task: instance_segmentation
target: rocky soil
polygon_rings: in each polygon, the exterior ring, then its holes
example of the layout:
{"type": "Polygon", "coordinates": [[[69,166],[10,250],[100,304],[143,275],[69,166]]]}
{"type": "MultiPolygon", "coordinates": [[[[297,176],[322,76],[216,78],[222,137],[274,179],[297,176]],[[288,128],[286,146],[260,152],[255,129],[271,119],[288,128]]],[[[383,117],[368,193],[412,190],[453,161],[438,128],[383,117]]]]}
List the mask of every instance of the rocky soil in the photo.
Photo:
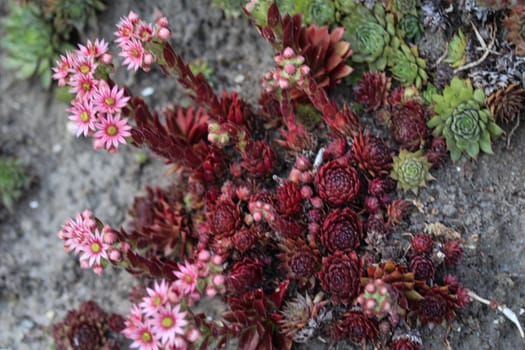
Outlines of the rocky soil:
{"type": "MultiPolygon", "coordinates": [[[[159,159],[140,162],[140,150],[123,146],[116,155],[93,150],[89,141],[75,138],[68,128],[66,105],[56,102],[53,91],[44,91],[36,81],[15,81],[12,73],[0,69],[0,140],[1,154],[17,157],[26,165],[34,179],[32,187],[13,213],[3,212],[0,217],[0,349],[53,349],[50,326],[63,318],[69,308],[76,307],[84,300],[93,299],[108,311],[126,314],[129,307],[127,295],[135,280],[124,271],[108,268],[100,278],[90,271],[80,269],[76,258],[63,252],[62,242],[54,235],[65,220],[79,211],[88,208],[107,223],[117,227],[125,222],[128,208],[132,203],[134,195],[141,193],[146,185],[162,184],[169,180],[162,175],[164,167],[159,159]]],[[[465,256],[457,272],[463,284],[480,295],[502,302],[519,314],[521,322],[525,323],[523,312],[525,303],[525,127],[515,133],[511,149],[506,149],[503,137],[495,142],[495,155],[481,155],[477,161],[465,160],[455,164],[449,163],[433,175],[438,179],[412,199],[420,209],[413,212],[406,230],[413,233],[423,229],[426,224],[439,222],[455,230],[462,238],[466,247],[465,256]]],[[[114,0],[99,18],[99,28],[94,28],[92,34],[110,38],[117,20],[132,9],[146,19],[151,19],[159,9],[171,20],[174,47],[189,61],[199,58],[205,59],[214,70],[213,78],[216,90],[235,89],[252,103],[259,94],[259,77],[272,65],[272,51],[245,19],[225,19],[221,11],[210,7],[208,1],[179,1],[161,0],[153,2],[114,0]]],[[[481,304],[473,303],[448,327],[424,331],[425,349],[524,349],[525,344],[512,324],[504,319],[502,315],[481,304]]],[[[148,102],[159,107],[168,102],[184,103],[181,91],[174,80],[164,79],[158,70],[150,74],[121,72],[119,77],[136,95],[154,87],[154,94],[147,97],[148,102]]],[[[311,349],[322,348],[321,343],[310,345],[311,349]]],[[[6,10],[2,4],[0,15],[4,18],[6,10]]]]}

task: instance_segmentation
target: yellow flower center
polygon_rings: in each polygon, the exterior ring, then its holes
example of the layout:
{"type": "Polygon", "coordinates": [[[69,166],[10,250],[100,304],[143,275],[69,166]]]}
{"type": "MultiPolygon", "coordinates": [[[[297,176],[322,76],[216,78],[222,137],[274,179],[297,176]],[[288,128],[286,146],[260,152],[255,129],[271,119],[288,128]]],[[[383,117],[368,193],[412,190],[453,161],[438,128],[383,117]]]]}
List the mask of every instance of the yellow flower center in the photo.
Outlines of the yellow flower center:
{"type": "Polygon", "coordinates": [[[144,342],[151,342],[152,338],[152,336],[150,332],[149,331],[145,331],[143,332],[141,337],[144,342]]]}
{"type": "Polygon", "coordinates": [[[111,125],[107,127],[106,132],[108,135],[113,136],[117,134],[118,130],[116,126],[112,125],[111,125]]]}
{"type": "Polygon", "coordinates": [[[88,91],[91,90],[91,84],[87,82],[86,82],[82,84],[82,88],[84,91],[88,91]]]}
{"type": "Polygon", "coordinates": [[[104,101],[107,106],[111,106],[115,104],[115,99],[111,97],[106,97],[104,101]]]}
{"type": "Polygon", "coordinates": [[[90,247],[91,247],[91,251],[94,253],[99,253],[101,251],[101,247],[99,243],[95,242],[96,243],[92,243],[90,247]]]}
{"type": "Polygon", "coordinates": [[[89,117],[89,113],[86,111],[82,111],[80,114],[80,120],[83,122],[88,122],[90,118],[89,117]]]}
{"type": "Polygon", "coordinates": [[[171,327],[174,323],[173,317],[167,316],[162,319],[161,323],[163,327],[167,328],[171,327]]]}
{"type": "Polygon", "coordinates": [[[194,278],[190,275],[188,274],[184,276],[184,279],[187,284],[192,284],[194,280],[194,278]]]}
{"type": "Polygon", "coordinates": [[[84,74],[86,74],[90,71],[90,67],[88,65],[84,64],[80,66],[80,72],[84,74]]]}
{"type": "Polygon", "coordinates": [[[138,49],[134,48],[133,50],[132,48],[131,54],[133,57],[138,58],[140,55],[140,53],[138,49]]]}
{"type": "Polygon", "coordinates": [[[161,299],[159,296],[155,296],[153,299],[153,304],[157,306],[160,305],[162,300],[161,299]]]}

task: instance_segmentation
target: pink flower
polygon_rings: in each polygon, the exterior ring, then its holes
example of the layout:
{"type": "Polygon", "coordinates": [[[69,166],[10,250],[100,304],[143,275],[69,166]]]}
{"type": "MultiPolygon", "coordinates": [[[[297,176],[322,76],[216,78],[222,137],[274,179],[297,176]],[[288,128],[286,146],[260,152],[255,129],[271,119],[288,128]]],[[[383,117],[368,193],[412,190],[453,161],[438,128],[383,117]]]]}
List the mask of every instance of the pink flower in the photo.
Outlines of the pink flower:
{"type": "Polygon", "coordinates": [[[197,266],[186,262],[184,265],[178,264],[179,271],[173,271],[177,279],[174,283],[185,295],[190,294],[196,290],[198,279],[198,275],[199,271],[197,266]]]}
{"type": "Polygon", "coordinates": [[[59,60],[55,62],[57,66],[51,69],[55,72],[53,73],[52,78],[59,81],[59,86],[64,86],[67,81],[67,79],[72,72],[73,64],[73,57],[71,52],[66,52],[66,55],[61,55],[59,60]]]}
{"type": "Polygon", "coordinates": [[[127,124],[127,119],[120,119],[120,115],[114,115],[109,114],[105,117],[99,118],[99,122],[95,124],[97,130],[93,136],[100,141],[104,145],[107,150],[116,149],[118,148],[119,143],[126,144],[125,138],[131,135],[130,131],[132,127],[127,124]]]}
{"type": "Polygon", "coordinates": [[[136,34],[139,39],[143,42],[145,42],[150,41],[153,36],[153,29],[151,25],[143,22],[141,21],[140,20],[136,29],[136,34]]]}
{"type": "Polygon", "coordinates": [[[78,98],[72,101],[72,107],[66,110],[72,113],[69,117],[69,119],[75,122],[77,129],[76,137],[81,135],[88,136],[89,131],[95,131],[95,111],[93,107],[90,99],[78,98]]]}
{"type": "Polygon", "coordinates": [[[124,88],[120,89],[116,84],[110,89],[109,85],[105,81],[101,81],[98,87],[93,96],[94,104],[98,111],[105,113],[115,113],[120,112],[121,108],[125,107],[127,103],[130,98],[124,95],[124,88]]]}
{"type": "Polygon", "coordinates": [[[184,327],[189,323],[185,320],[186,312],[180,312],[180,305],[173,306],[173,308],[167,305],[157,310],[157,314],[153,315],[152,325],[152,329],[155,335],[160,341],[163,346],[172,346],[175,342],[175,338],[177,334],[183,335],[185,331],[184,327]]]}
{"type": "Polygon", "coordinates": [[[143,298],[142,302],[139,305],[142,311],[145,314],[150,316],[156,314],[158,309],[168,302],[168,297],[170,290],[169,285],[165,280],[161,280],[160,284],[156,281],[155,281],[153,289],[149,288],[146,289],[148,296],[143,298]]]}
{"type": "Polygon", "coordinates": [[[129,326],[121,332],[126,336],[134,342],[129,347],[135,348],[139,348],[139,350],[160,350],[160,345],[156,337],[155,337],[149,324],[140,323],[129,326]]]}
{"type": "Polygon", "coordinates": [[[77,94],[77,97],[84,98],[91,98],[96,91],[97,81],[94,77],[90,75],[80,74],[76,74],[70,79],[69,83],[72,87],[69,92],[77,94]]]}
{"type": "Polygon", "coordinates": [[[83,247],[83,253],[80,257],[81,261],[87,260],[89,266],[101,265],[101,258],[108,259],[107,252],[109,245],[104,243],[102,234],[96,229],[94,232],[87,236],[85,240],[82,245],[83,247]]]}
{"type": "Polygon", "coordinates": [[[99,64],[94,61],[94,58],[90,56],[76,55],[73,60],[73,66],[74,72],[78,74],[89,75],[93,75],[98,65],[99,64]]]}
{"type": "Polygon", "coordinates": [[[97,38],[93,44],[90,40],[87,40],[86,46],[80,45],[79,44],[79,49],[80,55],[84,56],[85,57],[97,58],[101,56],[107,52],[108,50],[108,44],[103,40],[105,39],[100,40],[97,38]]]}
{"type": "Polygon", "coordinates": [[[120,21],[117,25],[117,32],[114,33],[117,37],[118,38],[114,41],[120,45],[123,44],[129,40],[134,37],[134,23],[127,17],[122,17],[120,21]]]}
{"type": "Polygon", "coordinates": [[[89,209],[77,214],[75,220],[69,218],[57,234],[59,238],[65,241],[64,244],[66,251],[70,251],[74,250],[75,255],[83,250],[83,243],[88,235],[96,228],[96,224],[93,213],[89,209]]]}
{"type": "Polygon", "coordinates": [[[119,55],[125,58],[123,64],[128,66],[128,69],[137,71],[139,67],[143,66],[144,54],[144,48],[141,42],[135,39],[130,39],[132,40],[127,41],[122,44],[122,51],[119,55]]]}

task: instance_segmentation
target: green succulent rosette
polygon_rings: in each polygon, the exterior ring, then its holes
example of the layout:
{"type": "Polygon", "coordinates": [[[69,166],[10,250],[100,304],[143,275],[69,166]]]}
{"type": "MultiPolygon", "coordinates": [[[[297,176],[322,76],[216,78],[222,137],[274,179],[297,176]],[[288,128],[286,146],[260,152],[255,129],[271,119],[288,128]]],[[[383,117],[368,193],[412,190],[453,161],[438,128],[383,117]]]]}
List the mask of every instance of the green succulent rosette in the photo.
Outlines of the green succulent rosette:
{"type": "Polygon", "coordinates": [[[417,88],[421,88],[422,85],[428,78],[426,71],[426,61],[419,57],[417,46],[408,47],[407,45],[396,38],[393,41],[394,47],[390,50],[389,61],[390,70],[394,77],[404,85],[406,86],[414,84],[417,88]]]}
{"type": "Polygon", "coordinates": [[[427,122],[428,127],[433,128],[433,136],[444,136],[453,161],[458,161],[464,151],[472,158],[476,158],[480,150],[486,153],[492,153],[491,140],[504,132],[495,122],[494,117],[490,111],[484,107],[484,102],[485,96],[482,89],[478,89],[474,90],[470,80],[463,80],[455,76],[449,86],[445,88],[442,95],[438,94],[433,95],[434,109],[436,115],[427,122]]]}
{"type": "Polygon", "coordinates": [[[399,32],[401,32],[404,40],[414,43],[419,41],[423,35],[423,30],[420,24],[418,17],[410,14],[406,14],[400,19],[397,27],[399,32]]]}
{"type": "Polygon", "coordinates": [[[304,23],[308,25],[313,24],[322,25],[326,25],[331,26],[335,21],[335,7],[333,1],[319,0],[297,0],[293,2],[294,4],[294,13],[298,13],[302,14],[304,23]]]}
{"type": "Polygon", "coordinates": [[[354,62],[361,63],[368,63],[370,70],[379,71],[384,70],[388,62],[388,57],[389,45],[392,39],[396,35],[393,15],[389,13],[385,13],[385,9],[379,3],[375,5],[373,11],[358,3],[354,3],[349,15],[341,21],[345,29],[344,39],[350,42],[353,53],[351,57],[354,62]]]}
{"type": "Polygon", "coordinates": [[[417,15],[417,7],[420,1],[416,0],[390,0],[390,2],[388,6],[389,10],[393,12],[399,17],[401,17],[407,14],[417,15]]]}
{"type": "Polygon", "coordinates": [[[411,191],[415,194],[417,194],[419,189],[420,188],[425,186],[427,181],[433,180],[435,178],[429,172],[431,165],[426,156],[424,154],[422,149],[415,152],[411,152],[401,149],[397,157],[396,155],[393,159],[393,167],[390,176],[397,181],[397,187],[405,191],[411,191]]]}

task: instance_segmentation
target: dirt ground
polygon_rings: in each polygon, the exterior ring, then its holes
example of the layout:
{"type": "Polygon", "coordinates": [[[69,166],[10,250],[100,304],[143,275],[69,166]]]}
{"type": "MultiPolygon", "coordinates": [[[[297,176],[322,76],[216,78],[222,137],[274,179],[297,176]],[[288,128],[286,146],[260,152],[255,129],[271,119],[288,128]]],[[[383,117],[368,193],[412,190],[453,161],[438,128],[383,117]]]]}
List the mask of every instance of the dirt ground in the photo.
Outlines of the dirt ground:
{"type": "MultiPolygon", "coordinates": [[[[56,102],[52,92],[41,89],[37,81],[15,81],[12,73],[0,69],[0,144],[2,155],[14,156],[22,160],[34,178],[34,185],[18,206],[14,215],[2,212],[0,218],[0,349],[53,349],[49,326],[62,319],[69,308],[74,308],[87,299],[93,299],[108,311],[126,314],[129,307],[127,294],[135,280],[124,271],[108,268],[100,278],[92,272],[79,269],[77,258],[65,253],[56,232],[67,218],[84,209],[89,209],[106,222],[116,227],[126,222],[127,210],[136,194],[141,193],[145,186],[164,183],[162,161],[153,159],[143,164],[136,158],[140,150],[123,146],[116,155],[93,150],[89,141],[75,138],[68,129],[66,105],[56,102]]],[[[440,222],[456,230],[464,241],[466,251],[457,273],[463,284],[480,295],[504,303],[520,315],[521,322],[525,324],[525,288],[525,127],[521,127],[514,136],[511,150],[506,150],[504,138],[495,141],[495,155],[481,155],[477,161],[466,160],[453,164],[449,163],[433,175],[438,178],[416,196],[412,196],[422,211],[415,210],[411,216],[409,232],[416,233],[429,223],[440,222]]],[[[99,28],[92,33],[110,39],[116,21],[132,9],[149,20],[159,8],[171,21],[174,47],[189,61],[198,58],[205,59],[214,70],[214,82],[217,89],[235,89],[252,103],[259,94],[259,77],[272,65],[272,51],[245,19],[225,19],[220,10],[210,8],[208,1],[179,1],[161,0],[153,2],[117,0],[109,1],[110,7],[99,19],[99,28]]],[[[492,309],[477,303],[473,303],[462,311],[448,329],[441,327],[424,331],[424,349],[525,349],[525,343],[513,325],[492,309]]],[[[121,72],[119,81],[126,82],[134,94],[140,94],[145,88],[153,87],[156,92],[146,100],[158,107],[170,101],[181,102],[182,94],[175,81],[161,78],[162,73],[155,71],[150,74],[121,72]]],[[[310,345],[309,349],[325,348],[320,343],[310,345]]],[[[5,5],[0,5],[1,15],[5,16],[5,5]]]]}

